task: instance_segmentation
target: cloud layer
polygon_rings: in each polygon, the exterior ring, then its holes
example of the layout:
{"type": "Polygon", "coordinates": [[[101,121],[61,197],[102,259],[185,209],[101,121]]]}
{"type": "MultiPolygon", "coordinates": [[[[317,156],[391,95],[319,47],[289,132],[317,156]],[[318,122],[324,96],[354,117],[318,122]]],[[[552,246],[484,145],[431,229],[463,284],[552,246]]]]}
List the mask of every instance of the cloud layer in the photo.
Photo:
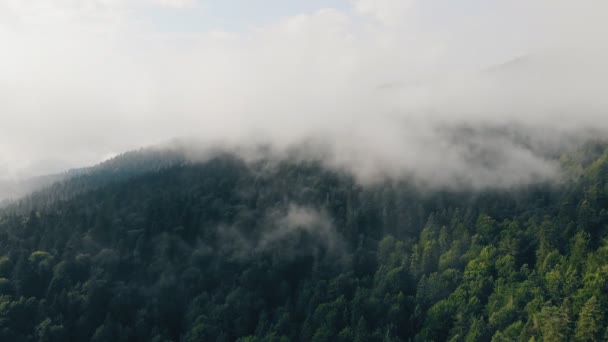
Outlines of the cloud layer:
{"type": "Polygon", "coordinates": [[[602,17],[608,5],[601,1],[519,0],[490,5],[474,0],[452,5],[442,1],[353,0],[347,9],[320,9],[316,12],[279,18],[274,23],[244,31],[165,32],[141,14],[151,10],[178,16],[192,6],[204,6],[204,2],[176,0],[145,0],[29,1],[0,0],[0,38],[5,52],[0,57],[0,178],[32,175],[93,163],[111,154],[180,137],[245,145],[269,143],[282,152],[306,140],[322,151],[329,166],[354,172],[363,182],[385,177],[413,177],[425,183],[509,186],[554,177],[557,169],[547,156],[556,148],[608,130],[608,100],[602,85],[608,75],[606,36],[608,27],[602,17]]]}

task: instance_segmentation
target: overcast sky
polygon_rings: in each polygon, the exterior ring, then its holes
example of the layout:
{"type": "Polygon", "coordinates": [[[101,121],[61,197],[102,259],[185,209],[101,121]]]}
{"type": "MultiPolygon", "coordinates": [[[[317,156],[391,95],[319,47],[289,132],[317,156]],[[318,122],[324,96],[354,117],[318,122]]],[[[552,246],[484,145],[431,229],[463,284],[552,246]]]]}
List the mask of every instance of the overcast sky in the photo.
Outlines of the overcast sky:
{"type": "Polygon", "coordinates": [[[540,146],[591,130],[604,131],[608,125],[607,66],[608,2],[599,0],[462,0],[26,0],[0,0],[0,178],[28,176],[93,164],[120,152],[185,136],[233,143],[270,142],[280,147],[313,137],[331,145],[331,165],[352,168],[363,177],[379,174],[397,175],[406,171],[426,177],[450,180],[468,175],[469,145],[481,144],[503,159],[490,169],[474,175],[481,182],[515,182],[553,173],[553,165],[535,151],[500,136],[459,145],[440,127],[516,124],[525,133],[536,137],[540,146]]]}

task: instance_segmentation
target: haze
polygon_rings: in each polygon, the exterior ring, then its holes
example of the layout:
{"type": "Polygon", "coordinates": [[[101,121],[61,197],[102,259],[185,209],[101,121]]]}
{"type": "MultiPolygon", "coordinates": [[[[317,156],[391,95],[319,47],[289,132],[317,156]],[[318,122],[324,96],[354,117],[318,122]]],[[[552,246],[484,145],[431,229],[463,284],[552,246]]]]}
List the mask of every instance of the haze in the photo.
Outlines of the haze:
{"type": "Polygon", "coordinates": [[[507,186],[555,177],[556,165],[548,156],[556,149],[589,137],[602,137],[608,128],[608,100],[603,86],[608,75],[605,14],[608,9],[606,1],[527,0],[503,1],[378,0],[326,1],[79,0],[0,0],[0,180],[16,179],[90,165],[124,151],[184,137],[244,146],[266,143],[281,152],[308,140],[323,146],[327,165],[354,173],[362,181],[409,175],[427,183],[446,184],[460,181],[479,187],[490,185],[507,186]]]}

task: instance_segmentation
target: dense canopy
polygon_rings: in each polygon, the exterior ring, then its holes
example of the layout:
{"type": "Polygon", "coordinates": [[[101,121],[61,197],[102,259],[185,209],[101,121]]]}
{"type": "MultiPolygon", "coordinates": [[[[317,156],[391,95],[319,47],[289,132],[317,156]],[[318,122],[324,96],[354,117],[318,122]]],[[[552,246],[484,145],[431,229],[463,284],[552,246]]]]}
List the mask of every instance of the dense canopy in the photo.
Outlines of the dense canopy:
{"type": "MultiPolygon", "coordinates": [[[[316,162],[266,160],[249,163],[227,153],[199,163],[175,162],[152,167],[139,160],[136,169],[119,166],[87,176],[76,176],[5,209],[0,216],[0,341],[472,341],[593,341],[608,339],[608,154],[603,145],[591,144],[575,152],[563,155],[560,160],[567,180],[515,189],[478,191],[425,189],[406,182],[388,181],[371,186],[359,185],[351,176],[326,169],[316,162]]],[[[137,161],[135,154],[120,157],[137,161]]]]}

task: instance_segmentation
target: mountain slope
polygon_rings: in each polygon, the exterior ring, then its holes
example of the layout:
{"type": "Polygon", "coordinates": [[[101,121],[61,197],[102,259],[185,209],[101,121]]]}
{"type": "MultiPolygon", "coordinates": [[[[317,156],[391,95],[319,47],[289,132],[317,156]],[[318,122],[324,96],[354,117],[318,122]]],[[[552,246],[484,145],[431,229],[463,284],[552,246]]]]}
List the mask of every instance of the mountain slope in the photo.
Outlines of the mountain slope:
{"type": "Polygon", "coordinates": [[[175,165],[185,162],[186,158],[185,154],[177,148],[170,148],[150,148],[124,153],[97,165],[87,168],[73,169],[61,174],[56,174],[23,181],[17,185],[22,188],[18,193],[24,194],[11,201],[6,202],[5,206],[7,211],[26,213],[35,209],[40,209],[59,201],[68,200],[79,194],[99,188],[106,185],[126,180],[132,177],[150,172],[154,172],[175,165]]]}
{"type": "Polygon", "coordinates": [[[425,191],[407,183],[392,182],[362,187],[350,176],[325,169],[317,162],[268,161],[246,162],[231,154],[222,154],[200,163],[173,163],[141,172],[109,167],[108,174],[128,175],[85,184],[78,192],[68,187],[64,199],[45,202],[27,214],[8,210],[0,219],[0,330],[0,340],[29,341],[184,341],[231,340],[300,341],[514,340],[576,338],[591,340],[604,338],[608,300],[608,200],[608,159],[605,150],[589,149],[562,158],[565,168],[577,171],[576,181],[559,185],[541,184],[517,190],[470,191],[425,191]]]}

